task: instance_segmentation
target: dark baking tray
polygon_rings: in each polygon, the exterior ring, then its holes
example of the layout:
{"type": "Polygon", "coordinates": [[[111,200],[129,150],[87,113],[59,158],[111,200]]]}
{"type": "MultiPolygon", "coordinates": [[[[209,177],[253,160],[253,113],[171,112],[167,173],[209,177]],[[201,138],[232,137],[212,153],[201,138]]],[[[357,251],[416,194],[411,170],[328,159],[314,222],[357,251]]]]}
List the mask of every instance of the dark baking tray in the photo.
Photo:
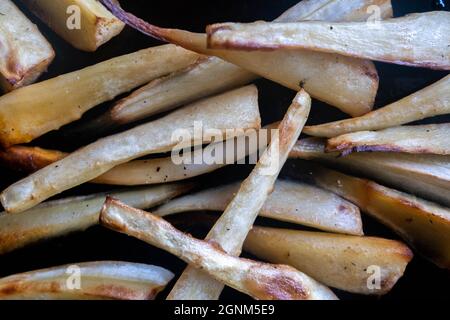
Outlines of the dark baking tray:
{"type": "MultiPolygon", "coordinates": [[[[84,232],[43,242],[0,257],[0,277],[20,272],[64,264],[98,260],[121,260],[161,265],[180,275],[186,264],[172,256],[132,238],[112,232],[100,227],[95,227],[84,232]]],[[[122,5],[127,9],[158,25],[181,28],[193,31],[203,32],[206,24],[227,21],[246,22],[273,19],[299,1],[295,0],[256,0],[172,1],[121,0],[122,5]]],[[[24,9],[25,13],[37,24],[53,45],[56,51],[56,59],[43,79],[49,78],[85,67],[110,58],[160,43],[128,28],[120,35],[94,53],[86,53],[76,50],[63,41],[24,9]]],[[[336,291],[340,298],[349,299],[449,299],[450,276],[448,272],[440,269],[417,255],[407,269],[405,276],[400,280],[391,293],[381,298],[360,296],[336,291]]],[[[380,107],[416,91],[444,77],[448,73],[417,68],[413,68],[377,63],[377,68],[380,75],[380,88],[375,106],[380,107]]],[[[267,80],[258,80],[257,84],[260,90],[260,105],[264,123],[268,123],[281,119],[295,93],[267,80]]],[[[36,140],[33,145],[67,151],[71,151],[96,139],[76,131],[76,123],[36,140]]],[[[202,187],[213,186],[227,181],[245,178],[251,168],[247,166],[231,166],[212,174],[198,179],[202,187]]],[[[400,16],[410,13],[436,10],[436,3],[444,1],[416,0],[393,0],[395,15],[400,16]]],[[[309,123],[313,124],[342,119],[345,115],[325,104],[315,101],[309,123]]],[[[398,237],[386,228],[364,215],[365,231],[367,235],[398,239],[398,237]]],[[[112,189],[98,186],[84,185],[58,196],[86,194],[112,189]]],[[[23,175],[0,168],[0,188],[3,189],[23,175]]],[[[171,220],[188,232],[200,237],[207,231],[202,226],[179,224],[182,219],[176,217],[171,220]]],[[[295,161],[289,161],[281,176],[288,177],[302,164],[295,161]]],[[[228,287],[224,292],[222,298],[227,299],[249,299],[228,287]]],[[[106,103],[87,113],[81,121],[94,117],[112,104],[106,103]]],[[[450,122],[450,116],[428,119],[422,123],[450,122]]],[[[276,223],[261,219],[257,223],[274,225],[276,223]]],[[[297,226],[278,224],[282,226],[295,227],[297,226]]]]}

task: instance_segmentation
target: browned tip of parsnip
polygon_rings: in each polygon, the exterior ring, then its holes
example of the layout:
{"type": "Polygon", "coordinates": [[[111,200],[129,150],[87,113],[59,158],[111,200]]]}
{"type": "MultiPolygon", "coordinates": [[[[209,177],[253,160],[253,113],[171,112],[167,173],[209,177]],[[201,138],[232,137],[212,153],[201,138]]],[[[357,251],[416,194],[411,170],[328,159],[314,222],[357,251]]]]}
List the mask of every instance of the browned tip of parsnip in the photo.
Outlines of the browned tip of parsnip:
{"type": "Polygon", "coordinates": [[[91,262],[68,265],[39,270],[15,275],[0,279],[0,300],[32,299],[41,300],[53,300],[57,299],[70,300],[99,299],[130,300],[153,300],[157,295],[173,278],[173,273],[163,268],[154,266],[127,262],[104,261],[102,262],[91,262]],[[79,282],[75,278],[71,281],[71,275],[79,276],[79,282]]]}
{"type": "Polygon", "coordinates": [[[201,241],[179,231],[163,219],[146,212],[131,208],[109,197],[103,207],[100,219],[102,224],[116,231],[127,234],[172,253],[191,265],[201,269],[216,279],[232,287],[257,299],[267,300],[272,299],[295,300],[324,299],[336,299],[335,295],[328,289],[302,273],[288,266],[272,265],[239,258],[226,254],[218,244],[212,241],[201,241]]]}
{"type": "Polygon", "coordinates": [[[36,171],[48,165],[61,159],[66,156],[66,153],[60,151],[43,149],[38,147],[16,146],[3,150],[0,149],[0,164],[4,166],[13,170],[19,171],[23,171],[27,173],[31,173],[36,171]]]}
{"type": "Polygon", "coordinates": [[[430,125],[426,125],[406,126],[390,128],[379,131],[364,131],[347,134],[328,140],[326,151],[331,152],[339,151],[346,155],[353,152],[398,152],[418,154],[427,154],[450,155],[450,124],[434,124],[430,125]]]}

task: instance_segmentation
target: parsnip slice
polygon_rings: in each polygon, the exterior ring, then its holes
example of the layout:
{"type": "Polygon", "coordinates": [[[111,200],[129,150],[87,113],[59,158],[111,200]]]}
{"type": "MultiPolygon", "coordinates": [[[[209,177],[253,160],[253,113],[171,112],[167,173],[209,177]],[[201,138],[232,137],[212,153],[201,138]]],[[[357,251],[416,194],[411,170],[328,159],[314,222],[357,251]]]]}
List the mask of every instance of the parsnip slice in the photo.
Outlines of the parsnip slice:
{"type": "MultiPolygon", "coordinates": [[[[284,118],[278,127],[279,131],[275,139],[273,136],[270,144],[249,176],[241,185],[239,190],[220,218],[207,235],[207,239],[219,244],[226,252],[236,256],[240,255],[244,241],[248,233],[267,199],[272,192],[278,176],[288,157],[290,151],[300,135],[304,125],[308,118],[311,106],[311,97],[302,89],[294,99],[284,118]]],[[[174,300],[217,300],[223,289],[223,284],[205,275],[201,270],[188,267],[182,275],[172,290],[168,298],[174,300]]]]}
{"type": "Polygon", "coordinates": [[[342,169],[350,170],[358,174],[366,176],[386,184],[437,202],[450,206],[450,167],[450,157],[448,156],[380,152],[370,153],[354,153],[344,157],[340,157],[338,153],[325,153],[325,149],[326,141],[313,138],[299,141],[293,149],[291,153],[290,157],[311,160],[316,160],[336,167],[342,169]]]}
{"type": "Polygon", "coordinates": [[[330,139],[327,144],[327,152],[341,151],[345,154],[353,152],[369,152],[373,151],[392,152],[397,152],[419,154],[427,154],[450,155],[450,124],[434,124],[430,125],[404,126],[386,129],[379,131],[365,131],[347,134],[334,138],[330,139]]]}
{"type": "Polygon", "coordinates": [[[316,169],[312,176],[318,185],[335,193],[351,201],[360,207],[362,211],[366,212],[396,232],[422,255],[442,268],[450,269],[450,209],[380,185],[368,180],[360,179],[329,170],[323,169],[316,169]]]}
{"type": "Polygon", "coordinates": [[[92,66],[48,80],[19,89],[0,97],[0,144],[5,147],[17,144],[29,142],[42,135],[80,118],[83,113],[103,102],[111,100],[120,94],[129,91],[154,79],[185,67],[193,63],[200,57],[196,54],[173,45],[164,45],[143,50],[130,54],[114,58],[92,66]]]}
{"type": "Polygon", "coordinates": [[[0,150],[0,164],[9,169],[17,171],[22,171],[27,173],[31,173],[43,168],[67,156],[67,153],[56,150],[52,150],[35,147],[23,146],[17,145],[4,150],[0,150]]]}
{"type": "MultiPolygon", "coordinates": [[[[0,255],[39,241],[69,234],[70,232],[83,231],[98,223],[101,208],[106,198],[107,193],[94,195],[68,198],[44,203],[34,208],[18,214],[10,215],[4,213],[0,213],[0,255]]],[[[150,208],[182,194],[188,191],[192,188],[192,184],[166,184],[161,186],[132,189],[110,193],[113,196],[130,205],[137,208],[144,209],[150,208]]]]}
{"type": "Polygon", "coordinates": [[[20,212],[32,207],[56,194],[96,178],[116,166],[146,155],[154,153],[169,152],[176,148],[181,149],[195,145],[201,145],[215,139],[228,139],[244,134],[246,129],[260,129],[260,123],[256,86],[248,86],[221,95],[206,99],[179,110],[163,118],[137,127],[128,131],[101,139],[75,152],[50,166],[44,168],[11,186],[0,194],[0,199],[5,209],[9,212],[20,212]],[[184,135],[192,137],[187,141],[174,141],[173,135],[178,130],[183,130],[184,135]],[[194,126],[201,121],[203,131],[200,137],[194,126]]]}
{"type": "Polygon", "coordinates": [[[419,67],[426,67],[435,69],[450,70],[450,49],[448,45],[450,41],[450,12],[428,12],[409,15],[405,17],[373,22],[319,22],[275,23],[258,22],[249,24],[235,23],[221,23],[208,26],[207,30],[208,38],[208,48],[215,49],[249,50],[264,50],[305,49],[322,52],[335,53],[347,56],[419,67]]]}
{"type": "Polygon", "coordinates": [[[279,263],[292,266],[326,285],[353,293],[371,295],[382,295],[389,292],[403,275],[406,267],[413,257],[411,250],[401,242],[371,237],[359,237],[335,234],[256,227],[249,233],[243,249],[258,257],[273,263],[279,263]],[[371,277],[378,270],[380,277],[375,284],[371,282],[371,277]]]}
{"type": "Polygon", "coordinates": [[[76,48],[86,51],[95,51],[102,45],[120,33],[123,29],[125,25],[111,14],[102,4],[95,0],[21,0],[28,8],[60,36],[76,48]]]}
{"type": "MultiPolygon", "coordinates": [[[[101,0],[118,18],[131,26],[148,35],[161,40],[174,43],[193,51],[208,55],[213,55],[239,66],[254,73],[297,91],[303,88],[314,97],[330,104],[353,116],[363,115],[371,110],[373,106],[378,87],[378,74],[372,62],[335,55],[312,53],[307,51],[297,52],[254,52],[250,53],[221,50],[207,50],[206,45],[206,35],[193,33],[174,29],[164,29],[150,24],[126,12],[111,0],[101,0]]],[[[324,5],[323,12],[329,18],[328,10],[332,11],[337,2],[332,1],[324,5]]],[[[334,16],[336,20],[347,17],[350,12],[354,12],[354,7],[345,14],[341,11],[337,10],[334,16]]],[[[389,5],[383,6],[381,16],[389,15],[392,11],[388,9],[389,5]]],[[[310,12],[309,7],[305,7],[303,16],[307,17],[310,12]]],[[[365,22],[370,13],[365,16],[355,14],[365,22]]],[[[315,17],[320,19],[321,11],[317,11],[315,17]]],[[[296,10],[301,11],[302,4],[299,4],[296,10]]],[[[356,11],[366,7],[363,3],[356,11]]],[[[365,1],[367,5],[375,1],[365,1]]],[[[342,8],[342,2],[337,7],[342,8]]]]}
{"type": "Polygon", "coordinates": [[[119,232],[125,233],[174,254],[189,264],[201,269],[209,275],[233,288],[249,295],[257,299],[267,300],[271,299],[294,300],[327,300],[338,299],[330,290],[304,274],[288,266],[266,264],[235,257],[224,252],[218,244],[212,241],[201,241],[179,231],[166,221],[152,214],[129,207],[115,200],[108,198],[102,210],[100,218],[103,225],[119,232]]]}
{"type": "Polygon", "coordinates": [[[62,266],[19,274],[0,279],[0,300],[21,300],[25,299],[38,300],[82,300],[91,299],[101,300],[105,299],[126,300],[154,300],[158,293],[164,289],[174,276],[172,272],[160,267],[149,265],[126,262],[106,261],[82,263],[62,266]],[[71,281],[71,275],[80,274],[80,287],[76,281],[71,281]]]}
{"type": "Polygon", "coordinates": [[[0,85],[4,91],[10,91],[29,84],[33,82],[44,72],[54,59],[55,53],[51,45],[41,33],[37,27],[23,14],[11,0],[2,0],[0,4],[0,43],[1,50],[0,51],[0,85]]]}
{"type": "Polygon", "coordinates": [[[367,21],[369,18],[374,17],[373,14],[380,14],[377,18],[384,19],[393,18],[393,10],[391,0],[354,0],[350,1],[344,0],[303,0],[292,7],[275,20],[275,22],[288,22],[311,21],[328,21],[332,22],[349,21],[367,21]]]}
{"type": "MultiPolygon", "coordinates": [[[[363,234],[361,218],[359,210],[356,206],[329,192],[313,186],[292,181],[280,180],[275,183],[274,191],[269,196],[258,215],[277,220],[304,225],[332,232],[359,235],[363,234]]],[[[200,211],[224,211],[235,195],[239,190],[240,184],[236,183],[188,195],[172,200],[153,211],[155,215],[164,216],[185,212],[200,211]]]]}
{"type": "Polygon", "coordinates": [[[315,126],[305,127],[305,133],[314,136],[332,138],[343,134],[360,131],[380,130],[405,124],[431,117],[450,113],[450,74],[434,84],[396,102],[358,118],[339,121],[315,126]]]}

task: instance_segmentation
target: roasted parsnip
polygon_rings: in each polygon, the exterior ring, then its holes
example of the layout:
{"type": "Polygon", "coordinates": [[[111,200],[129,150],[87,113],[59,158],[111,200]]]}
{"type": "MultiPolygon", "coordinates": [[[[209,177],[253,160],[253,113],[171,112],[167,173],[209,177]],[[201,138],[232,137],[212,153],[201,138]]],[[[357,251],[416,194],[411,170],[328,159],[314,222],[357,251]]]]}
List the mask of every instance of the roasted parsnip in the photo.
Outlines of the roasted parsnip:
{"type": "Polygon", "coordinates": [[[96,51],[100,46],[119,34],[124,29],[124,24],[116,18],[99,2],[95,0],[21,0],[28,8],[60,36],[76,48],[86,51],[96,51]]]}
{"type": "MultiPolygon", "coordinates": [[[[267,199],[273,190],[278,176],[288,157],[290,151],[300,135],[309,115],[311,104],[311,97],[302,89],[294,99],[284,118],[278,127],[279,131],[276,136],[272,136],[270,144],[249,176],[241,185],[239,190],[233,198],[222,215],[207,235],[207,240],[213,241],[221,246],[226,252],[236,256],[240,255],[244,241],[248,233],[267,199]]],[[[168,299],[179,300],[217,300],[223,289],[223,284],[209,277],[205,277],[203,271],[188,267],[177,282],[169,295],[168,299]]]]}
{"type": "Polygon", "coordinates": [[[327,144],[327,152],[341,151],[344,155],[354,152],[371,152],[375,151],[390,152],[397,152],[419,154],[427,154],[450,155],[450,124],[434,124],[430,125],[404,126],[386,129],[379,131],[365,131],[347,134],[334,138],[330,139],[327,144]]]}
{"type": "MultiPolygon", "coordinates": [[[[155,38],[176,44],[197,52],[208,55],[213,55],[239,66],[254,73],[297,91],[303,88],[314,97],[330,104],[353,116],[363,115],[372,109],[378,86],[378,74],[372,62],[335,55],[305,51],[297,52],[254,52],[250,53],[221,50],[207,50],[206,45],[206,35],[193,33],[174,29],[165,29],[154,26],[126,12],[111,0],[101,0],[105,5],[120,19],[136,29],[155,38]]],[[[315,19],[320,18],[323,13],[327,18],[335,8],[340,8],[333,17],[337,20],[344,19],[356,12],[377,1],[366,1],[357,9],[353,8],[343,14],[343,2],[332,1],[327,3],[319,11],[311,11],[309,6],[298,5],[295,12],[299,13],[300,20],[315,12],[315,19]]],[[[393,13],[389,8],[389,2],[383,1],[381,17],[393,13]]],[[[364,22],[370,14],[368,11],[366,15],[354,14],[364,22]]]]}
{"type": "Polygon", "coordinates": [[[328,286],[359,294],[376,295],[382,295],[389,292],[403,275],[406,267],[414,255],[409,248],[401,242],[371,237],[361,237],[314,232],[255,227],[249,234],[244,245],[244,250],[258,257],[273,263],[279,263],[292,266],[328,286]],[[374,285],[370,286],[370,277],[375,271],[375,265],[380,272],[379,287],[374,285]]]}
{"type": "Polygon", "coordinates": [[[105,299],[126,300],[153,300],[165,287],[174,276],[172,272],[160,267],[149,265],[126,262],[106,261],[102,262],[96,262],[82,263],[39,270],[15,275],[0,279],[0,300],[53,300],[57,299],[66,300],[80,300],[91,299],[101,300],[105,299]],[[80,282],[71,281],[70,277],[76,270],[80,276],[80,282]]]}
{"type": "Polygon", "coordinates": [[[316,160],[336,167],[340,169],[350,170],[358,174],[366,176],[404,191],[450,206],[450,167],[450,157],[448,156],[380,152],[370,153],[355,153],[342,157],[337,153],[325,153],[325,148],[326,142],[320,139],[312,138],[299,141],[293,149],[290,156],[293,158],[298,158],[310,160],[316,160]]]}
{"type": "MultiPolygon", "coordinates": [[[[358,235],[363,235],[361,217],[358,207],[329,192],[311,185],[290,181],[280,180],[275,183],[274,190],[269,196],[259,213],[260,216],[303,225],[331,232],[358,235]]],[[[224,211],[235,195],[239,191],[240,183],[236,183],[188,195],[172,200],[153,211],[155,215],[164,216],[185,212],[200,211],[224,211]]]]}
{"type": "Polygon", "coordinates": [[[396,232],[422,255],[442,268],[450,269],[450,209],[435,204],[395,190],[382,186],[371,181],[353,177],[330,170],[317,168],[312,176],[316,183],[322,187],[338,194],[359,206],[362,210],[375,218],[396,232]]]}
{"type": "Polygon", "coordinates": [[[152,214],[129,207],[118,201],[108,198],[102,210],[100,218],[103,225],[116,231],[122,232],[165,250],[175,255],[223,283],[256,299],[269,300],[273,299],[284,300],[332,300],[337,299],[331,290],[304,274],[288,266],[266,264],[245,259],[238,258],[228,254],[217,244],[211,241],[201,241],[179,231],[166,221],[152,214]]]}
{"type": "Polygon", "coordinates": [[[10,91],[34,82],[47,68],[53,60],[55,54],[51,45],[40,32],[36,26],[23,14],[11,0],[4,0],[0,2],[0,35],[0,86],[5,91],[10,91]]]}
{"type": "Polygon", "coordinates": [[[450,113],[450,74],[434,84],[407,97],[389,105],[358,118],[339,121],[305,128],[304,132],[313,136],[332,138],[343,134],[360,131],[380,130],[401,125],[431,117],[450,113]]]}
{"type": "Polygon", "coordinates": [[[65,157],[67,154],[61,151],[44,149],[38,147],[18,146],[14,146],[5,150],[0,150],[0,164],[3,166],[16,171],[22,171],[28,173],[32,173],[65,157]]]}
{"type": "MultiPolygon", "coordinates": [[[[0,213],[0,255],[39,241],[69,234],[70,232],[83,231],[98,223],[101,208],[106,198],[107,193],[88,196],[67,198],[65,199],[48,202],[19,214],[11,215],[4,213],[0,213]]],[[[132,206],[137,208],[144,209],[150,208],[188,191],[192,188],[192,184],[166,184],[160,186],[135,189],[110,193],[111,195],[132,206]]]]}
{"type": "Polygon", "coordinates": [[[254,50],[281,50],[304,49],[322,52],[341,54],[346,56],[380,61],[418,67],[426,67],[434,69],[450,70],[450,49],[448,45],[450,41],[450,12],[429,12],[412,14],[405,17],[381,21],[359,22],[319,22],[275,23],[259,22],[247,24],[237,23],[221,23],[207,26],[208,42],[208,49],[254,50]]]}
{"type": "Polygon", "coordinates": [[[149,81],[185,67],[193,63],[200,57],[196,54],[172,45],[164,45],[143,50],[130,54],[114,58],[87,68],[22,88],[0,97],[0,144],[6,147],[16,144],[26,143],[50,131],[58,129],[62,126],[80,118],[84,112],[103,102],[111,100],[118,95],[128,91],[149,81]]]}
{"type": "Polygon", "coordinates": [[[20,212],[30,208],[58,193],[94,179],[116,166],[146,155],[154,153],[168,152],[210,142],[214,139],[229,139],[245,134],[245,129],[259,129],[261,125],[257,98],[258,94],[255,86],[248,86],[224,94],[200,101],[177,111],[161,119],[139,126],[128,131],[101,139],[75,152],[50,166],[44,168],[9,187],[0,196],[3,207],[9,212],[20,212]],[[175,133],[180,133],[183,141],[177,141],[178,137],[175,133]],[[200,130],[196,130],[196,123],[201,124],[200,130]]]}

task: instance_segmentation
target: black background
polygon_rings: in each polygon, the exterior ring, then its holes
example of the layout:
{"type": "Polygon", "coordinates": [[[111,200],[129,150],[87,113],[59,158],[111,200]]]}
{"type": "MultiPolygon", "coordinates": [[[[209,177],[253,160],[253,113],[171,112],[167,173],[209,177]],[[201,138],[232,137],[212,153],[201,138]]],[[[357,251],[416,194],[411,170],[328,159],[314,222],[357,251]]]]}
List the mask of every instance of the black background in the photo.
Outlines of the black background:
{"type": "MultiPolygon", "coordinates": [[[[177,274],[181,273],[185,266],[181,261],[168,254],[129,237],[111,232],[100,227],[95,227],[87,231],[34,245],[0,257],[0,276],[63,264],[99,260],[120,260],[147,263],[163,266],[177,274]]],[[[271,20],[299,1],[293,0],[231,0],[197,1],[121,0],[122,5],[128,10],[157,25],[181,28],[201,33],[208,23],[231,21],[248,22],[256,20],[271,20]]],[[[117,37],[94,53],[85,53],[72,48],[25,10],[27,15],[38,24],[41,30],[53,45],[56,52],[56,59],[43,79],[76,70],[116,56],[159,44],[158,42],[127,28],[117,37]]],[[[403,277],[391,293],[382,298],[374,297],[366,297],[335,291],[342,299],[448,299],[450,283],[449,273],[416,256],[403,277]]],[[[376,104],[379,107],[395,101],[440,79],[448,73],[443,72],[376,63],[380,76],[380,88],[376,104]]],[[[265,124],[281,119],[295,93],[267,80],[259,80],[261,114],[265,124]]],[[[67,151],[71,151],[97,138],[90,135],[84,135],[76,130],[78,122],[34,141],[33,145],[67,151]]],[[[231,166],[206,177],[199,178],[203,187],[220,184],[226,181],[245,178],[251,167],[241,166],[231,166]]],[[[401,16],[408,13],[435,10],[434,1],[424,0],[393,0],[395,16],[401,16]]],[[[345,118],[344,114],[315,100],[309,123],[314,124],[345,118]]],[[[365,231],[367,235],[397,239],[396,235],[364,215],[365,231]]],[[[205,234],[206,230],[205,226],[187,225],[181,216],[170,219],[181,228],[199,237],[205,234]]],[[[2,189],[21,178],[23,175],[0,168],[0,188],[2,189]]],[[[76,194],[85,194],[112,189],[104,187],[85,185],[64,193],[58,197],[76,194]]],[[[301,163],[289,160],[282,175],[291,177],[301,163]]],[[[79,123],[100,113],[112,104],[107,103],[88,112],[79,123]]],[[[248,299],[232,289],[226,289],[223,294],[223,299],[248,299]]],[[[433,119],[427,119],[424,123],[448,121],[449,117],[438,117],[433,119]]],[[[263,219],[258,219],[259,224],[275,224],[263,219]]],[[[170,288],[158,297],[164,298],[170,288]]],[[[284,225],[276,224],[298,229],[298,226],[284,225]]]]}

